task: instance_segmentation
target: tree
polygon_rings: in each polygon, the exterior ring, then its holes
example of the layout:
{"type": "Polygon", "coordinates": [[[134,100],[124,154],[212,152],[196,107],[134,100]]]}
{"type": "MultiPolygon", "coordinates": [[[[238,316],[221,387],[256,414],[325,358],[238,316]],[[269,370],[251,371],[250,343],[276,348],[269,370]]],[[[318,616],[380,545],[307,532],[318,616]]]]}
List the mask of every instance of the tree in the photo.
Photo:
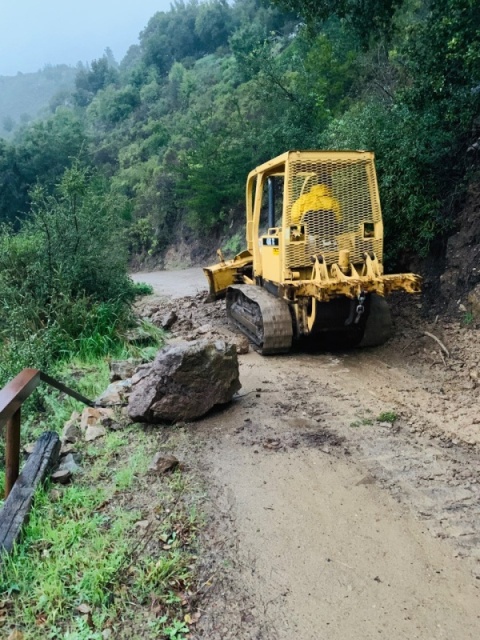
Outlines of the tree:
{"type": "Polygon", "coordinates": [[[93,98],[101,89],[105,89],[107,86],[116,82],[118,78],[118,71],[110,65],[108,57],[105,54],[102,58],[93,61],[90,68],[80,68],[75,79],[75,84],[76,90],[74,93],[74,100],[77,105],[81,107],[85,107],[91,102],[93,98]]]}
{"type": "Polygon", "coordinates": [[[175,0],[169,12],[159,12],[154,15],[140,35],[140,44],[143,54],[143,60],[146,65],[153,65],[161,75],[166,75],[174,61],[183,61],[187,57],[198,58],[202,53],[202,46],[195,29],[195,24],[199,11],[199,3],[195,0],[191,0],[187,3],[179,0],[175,0]]]}
{"type": "Polygon", "coordinates": [[[88,112],[90,116],[108,127],[113,127],[128,117],[140,103],[139,91],[134,87],[130,85],[117,89],[110,84],[103,90],[99,91],[94,99],[88,108],[88,112]]]}
{"type": "Polygon", "coordinates": [[[392,35],[393,26],[392,21],[396,10],[401,5],[403,0],[364,0],[360,2],[356,0],[272,0],[273,3],[280,7],[294,12],[302,18],[308,25],[313,26],[320,21],[324,21],[333,16],[343,19],[354,28],[359,35],[365,48],[374,36],[382,35],[388,39],[392,35]]]}
{"type": "Polygon", "coordinates": [[[2,166],[0,173],[0,220],[15,222],[18,217],[23,217],[28,211],[30,202],[29,191],[39,180],[51,191],[67,167],[71,165],[74,157],[84,158],[86,150],[86,141],[81,120],[69,110],[59,108],[55,115],[46,120],[34,123],[21,131],[17,137],[15,146],[0,145],[0,162],[2,166]]]}
{"type": "Polygon", "coordinates": [[[201,4],[195,20],[195,32],[201,43],[205,53],[212,52],[221,46],[226,45],[233,28],[232,11],[226,0],[210,0],[201,4]]]}

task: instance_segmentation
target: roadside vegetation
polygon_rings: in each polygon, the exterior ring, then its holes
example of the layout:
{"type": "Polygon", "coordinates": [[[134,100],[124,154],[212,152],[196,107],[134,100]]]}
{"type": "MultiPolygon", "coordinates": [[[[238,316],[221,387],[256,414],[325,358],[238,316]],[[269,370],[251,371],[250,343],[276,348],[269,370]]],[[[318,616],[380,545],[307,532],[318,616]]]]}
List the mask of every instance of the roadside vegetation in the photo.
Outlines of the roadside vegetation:
{"type": "Polygon", "coordinates": [[[198,509],[199,490],[189,474],[179,470],[170,475],[154,477],[148,474],[148,464],[160,445],[154,433],[145,433],[136,426],[109,433],[101,442],[85,443],[79,447],[83,472],[68,486],[48,484],[39,491],[22,541],[10,557],[3,558],[0,567],[0,626],[4,634],[15,628],[25,640],[37,638],[80,640],[101,640],[105,638],[167,638],[178,640],[184,639],[197,615],[194,605],[197,532],[202,522],[198,509]]]}
{"type": "Polygon", "coordinates": [[[160,256],[166,247],[181,236],[200,245],[234,227],[232,236],[243,226],[244,177],[252,167],[290,148],[367,148],[376,152],[385,220],[388,263],[392,268],[437,249],[451,230],[467,184],[478,167],[475,149],[480,111],[480,16],[476,0],[393,0],[386,2],[344,2],[300,0],[211,0],[204,2],[176,0],[169,11],[155,13],[120,64],[109,53],[78,71],[73,92],[61,102],[52,101],[51,116],[18,129],[13,143],[0,143],[0,217],[14,224],[29,213],[38,180],[50,195],[73,159],[96,170],[104,180],[104,197],[124,202],[118,211],[119,226],[123,227],[130,253],[140,256],[160,256]]]}

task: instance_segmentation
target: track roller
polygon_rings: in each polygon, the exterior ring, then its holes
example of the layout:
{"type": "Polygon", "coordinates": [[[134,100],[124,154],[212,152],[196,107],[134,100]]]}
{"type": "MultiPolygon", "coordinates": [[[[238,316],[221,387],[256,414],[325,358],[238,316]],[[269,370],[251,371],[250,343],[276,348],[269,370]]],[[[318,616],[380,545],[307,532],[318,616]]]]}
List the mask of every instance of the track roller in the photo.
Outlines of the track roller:
{"type": "Polygon", "coordinates": [[[292,319],[288,305],[284,300],[275,297],[262,288],[254,285],[233,285],[228,288],[226,296],[226,304],[227,314],[236,327],[240,329],[258,349],[262,355],[265,355],[288,352],[291,347],[293,334],[292,319]]]}

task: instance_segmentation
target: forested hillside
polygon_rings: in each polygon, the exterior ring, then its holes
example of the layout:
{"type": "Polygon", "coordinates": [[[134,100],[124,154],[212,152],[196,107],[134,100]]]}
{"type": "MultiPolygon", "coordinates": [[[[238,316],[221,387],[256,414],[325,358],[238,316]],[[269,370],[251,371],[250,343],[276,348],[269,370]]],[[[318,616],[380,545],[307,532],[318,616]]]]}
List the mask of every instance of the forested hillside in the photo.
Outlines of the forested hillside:
{"type": "Polygon", "coordinates": [[[140,35],[139,45],[132,46],[118,68],[107,55],[78,72],[72,97],[61,102],[49,119],[28,125],[17,133],[14,144],[0,143],[0,216],[16,225],[29,214],[31,188],[39,181],[49,191],[75,159],[82,165],[95,168],[104,178],[105,193],[122,202],[118,224],[125,227],[130,253],[159,256],[165,248],[183,235],[200,243],[232,227],[238,229],[243,219],[243,194],[246,174],[252,167],[290,148],[365,148],[376,153],[385,218],[390,266],[407,265],[412,255],[425,255],[452,230],[465,188],[478,166],[475,144],[480,128],[480,9],[477,0],[391,0],[384,2],[345,0],[341,2],[302,0],[209,0],[175,1],[170,11],[154,14],[140,35]]]}
{"type": "Polygon", "coordinates": [[[19,73],[14,76],[0,76],[0,136],[11,138],[15,129],[55,109],[61,104],[68,103],[74,85],[77,69],[64,65],[53,66],[49,65],[35,73],[19,73]]]}
{"type": "MultiPolygon", "coordinates": [[[[0,123],[10,136],[0,138],[0,428],[0,494],[16,478],[20,435],[25,454],[43,430],[62,432],[60,473],[36,492],[30,519],[9,558],[0,544],[0,628],[3,637],[83,640],[123,638],[168,639],[370,638],[391,627],[393,637],[478,638],[478,543],[480,462],[478,406],[480,338],[480,0],[174,0],[169,11],[155,13],[118,64],[109,51],[87,66],[79,66],[72,81],[66,68],[45,69],[36,79],[19,76],[17,99],[1,122],[2,82],[0,78],[0,123]],[[252,168],[290,149],[361,149],[375,151],[385,226],[385,271],[411,270],[424,278],[422,295],[392,297],[393,320],[382,296],[398,289],[418,293],[418,275],[383,277],[373,252],[381,224],[360,217],[372,200],[366,189],[352,204],[334,192],[334,171],[313,173],[301,162],[286,244],[273,235],[265,240],[264,280],[252,281],[247,258],[237,269],[237,281],[265,285],[232,288],[227,312],[222,300],[210,305],[196,278],[200,270],[173,271],[174,266],[206,266],[220,246],[228,258],[245,248],[245,181],[252,168]],[[79,403],[44,384],[19,407],[40,376],[13,378],[31,366],[93,400],[80,417],[79,403]],[[155,268],[157,291],[129,273],[138,267],[155,268]],[[20,108],[20,96],[27,85],[43,114],[20,108]],[[280,280],[280,247],[287,244],[293,258],[280,280]],[[69,86],[47,98],[48,73],[69,86]],[[284,555],[296,555],[285,571],[284,555]]],[[[4,510],[20,523],[33,496],[22,472],[15,506],[4,510]]],[[[337,181],[340,193],[356,194],[366,174],[354,171],[337,181]]],[[[46,468],[35,447],[28,464],[38,478],[46,468]]],[[[115,12],[137,10],[116,2],[115,12]]],[[[3,531],[10,535],[10,520],[3,520],[3,531]]]]}

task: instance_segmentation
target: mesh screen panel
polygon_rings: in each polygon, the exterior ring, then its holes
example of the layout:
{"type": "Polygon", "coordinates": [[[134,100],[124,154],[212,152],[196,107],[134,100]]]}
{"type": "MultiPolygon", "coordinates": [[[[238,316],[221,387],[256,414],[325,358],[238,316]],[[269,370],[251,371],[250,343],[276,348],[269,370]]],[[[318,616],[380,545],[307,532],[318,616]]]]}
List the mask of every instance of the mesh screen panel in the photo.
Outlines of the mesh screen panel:
{"type": "Polygon", "coordinates": [[[364,251],[374,251],[381,262],[383,258],[383,234],[381,226],[377,226],[377,238],[374,237],[374,224],[381,222],[381,212],[377,194],[373,159],[346,157],[329,161],[325,156],[314,160],[299,157],[290,159],[286,192],[286,225],[297,225],[304,226],[305,233],[301,240],[296,240],[293,234],[285,244],[285,267],[292,268],[311,265],[311,256],[321,254],[329,265],[338,261],[338,252],[342,249],[349,249],[352,263],[362,262],[364,251]]]}

